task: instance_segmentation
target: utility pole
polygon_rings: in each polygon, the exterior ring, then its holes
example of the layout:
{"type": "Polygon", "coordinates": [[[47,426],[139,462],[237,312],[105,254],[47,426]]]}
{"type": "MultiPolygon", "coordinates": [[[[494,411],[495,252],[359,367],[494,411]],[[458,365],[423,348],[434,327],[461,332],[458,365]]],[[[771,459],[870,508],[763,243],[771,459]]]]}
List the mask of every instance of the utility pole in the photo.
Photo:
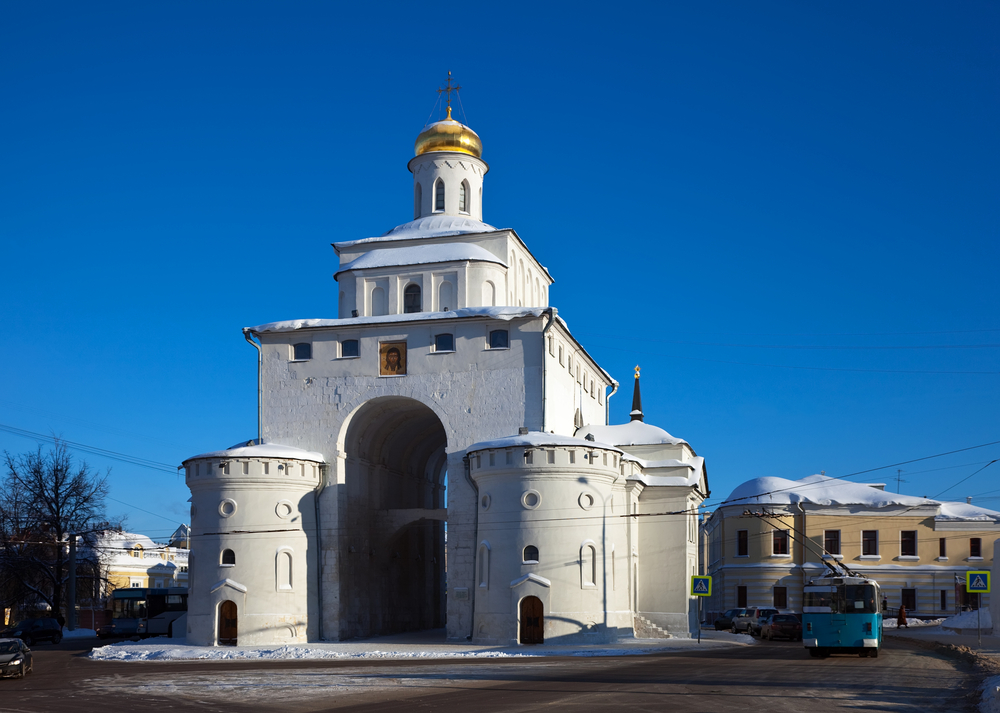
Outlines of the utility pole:
{"type": "Polygon", "coordinates": [[[902,469],[897,469],[897,494],[901,493],[900,492],[900,482],[906,482],[901,479],[901,477],[902,469]]]}
{"type": "Polygon", "coordinates": [[[70,631],[74,631],[76,627],[76,535],[71,533],[69,536],[69,565],[67,591],[67,618],[66,616],[67,628],[70,631]]]}

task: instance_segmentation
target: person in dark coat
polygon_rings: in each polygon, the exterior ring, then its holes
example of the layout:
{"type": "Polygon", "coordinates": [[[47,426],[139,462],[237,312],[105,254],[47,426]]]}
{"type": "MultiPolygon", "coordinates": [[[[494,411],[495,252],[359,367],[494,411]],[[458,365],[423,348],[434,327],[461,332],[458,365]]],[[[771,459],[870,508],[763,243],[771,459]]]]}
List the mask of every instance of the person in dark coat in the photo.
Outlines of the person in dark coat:
{"type": "Polygon", "coordinates": [[[905,606],[900,605],[897,621],[897,628],[908,627],[906,616],[906,610],[905,606]]]}

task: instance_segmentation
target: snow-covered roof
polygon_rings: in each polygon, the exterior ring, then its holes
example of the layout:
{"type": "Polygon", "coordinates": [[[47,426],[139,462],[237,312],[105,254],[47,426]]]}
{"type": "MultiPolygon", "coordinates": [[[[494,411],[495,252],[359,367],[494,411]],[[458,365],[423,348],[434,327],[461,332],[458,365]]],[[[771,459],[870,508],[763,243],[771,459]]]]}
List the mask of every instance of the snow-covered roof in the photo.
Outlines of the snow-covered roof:
{"type": "Polygon", "coordinates": [[[425,312],[337,319],[306,319],[279,321],[247,328],[252,332],[258,334],[284,332],[315,328],[344,328],[374,324],[464,318],[483,317],[507,321],[518,318],[529,317],[539,317],[546,312],[547,308],[531,308],[507,306],[497,307],[472,307],[443,312],[425,312]]]}
{"type": "Polygon", "coordinates": [[[866,485],[821,475],[812,475],[796,481],[777,477],[762,477],[747,481],[738,486],[721,505],[742,505],[757,504],[764,505],[804,503],[822,506],[861,506],[873,508],[896,506],[935,506],[938,501],[887,492],[866,485]]]}
{"type": "Polygon", "coordinates": [[[438,214],[417,219],[397,226],[388,231],[381,236],[334,243],[334,247],[338,250],[365,243],[431,237],[437,237],[464,234],[496,232],[497,228],[481,221],[466,217],[438,214]]]}
{"type": "Polygon", "coordinates": [[[185,460],[221,458],[273,458],[301,460],[324,463],[326,458],[320,452],[312,452],[286,445],[269,443],[257,444],[252,440],[233,446],[225,450],[210,452],[191,457],[185,460]]]}
{"type": "Polygon", "coordinates": [[[374,249],[341,267],[334,276],[352,270],[411,265],[418,265],[465,261],[491,262],[506,266],[506,263],[487,250],[477,245],[459,242],[455,243],[410,246],[406,247],[374,249]]]}
{"type": "Polygon", "coordinates": [[[527,434],[521,434],[477,443],[470,446],[465,450],[470,453],[474,451],[512,447],[537,447],[556,446],[580,448],[599,448],[620,453],[623,452],[614,446],[605,443],[556,434],[532,431],[527,434]]]}
{"type": "Polygon", "coordinates": [[[686,444],[686,441],[674,437],[663,429],[640,421],[632,421],[626,424],[610,425],[585,425],[578,430],[577,435],[581,437],[591,433],[598,440],[620,446],[662,444],[686,444]]]}
{"type": "Polygon", "coordinates": [[[1000,523],[1000,512],[995,511],[965,503],[957,502],[943,502],[939,512],[935,517],[935,521],[976,521],[1000,523]]]}

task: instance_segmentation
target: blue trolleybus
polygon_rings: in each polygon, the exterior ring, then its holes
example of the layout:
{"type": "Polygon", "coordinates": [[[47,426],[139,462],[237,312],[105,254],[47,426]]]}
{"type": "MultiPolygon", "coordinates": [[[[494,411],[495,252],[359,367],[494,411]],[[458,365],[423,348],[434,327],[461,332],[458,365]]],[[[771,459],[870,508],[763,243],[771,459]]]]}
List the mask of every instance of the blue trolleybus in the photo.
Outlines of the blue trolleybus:
{"type": "Polygon", "coordinates": [[[862,576],[828,576],[814,579],[804,589],[803,622],[803,643],[813,657],[824,658],[833,653],[856,653],[862,657],[878,657],[883,635],[880,588],[876,581],[862,576]]]}

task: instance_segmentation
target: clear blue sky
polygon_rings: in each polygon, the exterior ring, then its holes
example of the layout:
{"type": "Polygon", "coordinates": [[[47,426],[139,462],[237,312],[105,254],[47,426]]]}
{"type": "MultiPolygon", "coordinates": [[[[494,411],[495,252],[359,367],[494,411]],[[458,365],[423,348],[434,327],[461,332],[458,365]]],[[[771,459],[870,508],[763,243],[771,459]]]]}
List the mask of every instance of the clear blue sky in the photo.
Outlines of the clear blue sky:
{"type": "MultiPolygon", "coordinates": [[[[750,477],[851,473],[1000,439],[1000,281],[997,276],[1000,181],[1000,4],[972,0],[960,3],[899,2],[563,4],[356,4],[320,2],[4,3],[0,6],[0,241],[3,255],[0,423],[174,466],[187,457],[256,435],[255,355],[239,328],[273,320],[336,316],[335,256],[329,243],[379,234],[411,217],[411,177],[405,166],[449,68],[460,81],[465,116],[484,141],[486,222],[516,229],[556,279],[550,297],[575,333],[625,389],[611,400],[612,423],[628,420],[632,366],[641,363],[646,419],[689,441],[707,461],[713,503],[750,477]]],[[[189,515],[181,476],[81,452],[94,467],[112,467],[112,514],[128,514],[130,528],[162,539],[189,515]]],[[[904,466],[904,493],[934,496],[1000,455],[1000,445],[904,466]]],[[[943,494],[999,508],[1000,463],[943,494]]],[[[35,448],[33,439],[0,431],[0,448],[16,453],[35,448]]],[[[895,468],[855,479],[889,480],[895,468]]]]}

